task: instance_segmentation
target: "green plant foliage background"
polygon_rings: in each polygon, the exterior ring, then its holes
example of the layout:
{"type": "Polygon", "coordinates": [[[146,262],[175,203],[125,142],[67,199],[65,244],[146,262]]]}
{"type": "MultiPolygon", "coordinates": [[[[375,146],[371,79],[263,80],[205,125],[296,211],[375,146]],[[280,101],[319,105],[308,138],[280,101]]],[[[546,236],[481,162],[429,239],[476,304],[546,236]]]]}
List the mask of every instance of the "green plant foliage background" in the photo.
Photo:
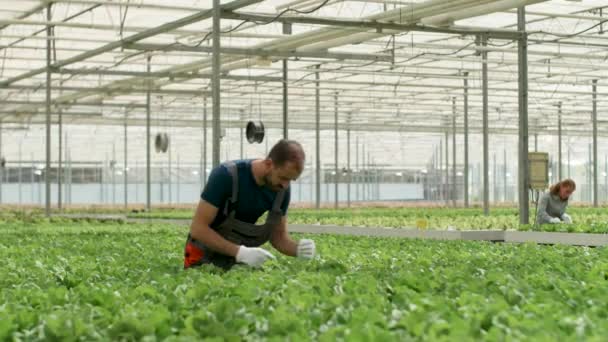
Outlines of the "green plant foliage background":
{"type": "MultiPolygon", "coordinates": [[[[289,223],[372,227],[415,228],[418,220],[423,219],[428,220],[428,229],[440,229],[479,230],[483,229],[500,230],[532,230],[534,221],[533,213],[531,213],[529,225],[519,225],[518,210],[513,208],[492,208],[490,216],[484,216],[481,209],[426,208],[363,208],[359,209],[324,209],[320,210],[302,209],[293,209],[289,211],[289,223]]],[[[573,218],[575,224],[543,225],[536,228],[538,230],[553,232],[608,233],[608,208],[571,208],[567,211],[573,218]]],[[[184,210],[166,210],[150,213],[130,214],[132,218],[145,217],[164,219],[191,219],[194,211],[184,210]]]]}
{"type": "Polygon", "coordinates": [[[89,221],[5,220],[0,230],[0,340],[54,341],[87,340],[183,340],[202,339],[214,341],[269,340],[372,341],[445,340],[606,340],[608,328],[608,249],[524,244],[497,244],[478,242],[450,242],[315,235],[320,257],[310,262],[280,256],[259,270],[240,267],[226,273],[210,266],[184,271],[181,266],[186,228],[173,226],[89,221]]]}

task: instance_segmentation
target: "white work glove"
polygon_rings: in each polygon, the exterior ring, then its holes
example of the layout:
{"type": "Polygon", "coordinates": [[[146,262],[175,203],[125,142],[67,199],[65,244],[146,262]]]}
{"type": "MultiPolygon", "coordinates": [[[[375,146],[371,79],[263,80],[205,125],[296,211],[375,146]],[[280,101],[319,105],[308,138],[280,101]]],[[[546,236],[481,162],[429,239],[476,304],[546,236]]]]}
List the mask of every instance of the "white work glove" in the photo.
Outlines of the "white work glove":
{"type": "Polygon", "coordinates": [[[549,222],[549,223],[554,224],[558,224],[563,222],[559,219],[560,218],[554,217],[550,219],[549,222]]]}
{"type": "Polygon", "coordinates": [[[315,255],[316,247],[314,241],[309,239],[303,239],[298,241],[297,250],[297,256],[298,258],[307,259],[312,259],[315,255]]]}
{"type": "Polygon", "coordinates": [[[571,216],[570,216],[567,214],[563,214],[561,217],[562,221],[567,224],[571,224],[573,223],[572,220],[571,216]]]}
{"type": "Polygon", "coordinates": [[[267,251],[261,248],[253,248],[242,246],[240,246],[236,256],[236,262],[246,264],[253,267],[260,267],[266,260],[271,259],[275,259],[274,255],[267,251]]]}

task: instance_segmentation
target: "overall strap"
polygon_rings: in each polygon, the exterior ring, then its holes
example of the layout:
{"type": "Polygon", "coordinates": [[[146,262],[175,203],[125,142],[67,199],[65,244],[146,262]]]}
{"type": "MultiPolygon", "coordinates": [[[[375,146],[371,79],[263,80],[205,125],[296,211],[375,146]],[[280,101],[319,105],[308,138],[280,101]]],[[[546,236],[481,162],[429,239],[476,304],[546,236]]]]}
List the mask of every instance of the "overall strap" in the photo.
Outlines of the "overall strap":
{"type": "Polygon", "coordinates": [[[198,248],[201,250],[205,250],[207,249],[205,245],[204,245],[199,241],[193,238],[190,232],[188,235],[187,242],[191,242],[193,244],[198,248]]]}
{"type": "Polygon", "coordinates": [[[272,211],[274,212],[278,212],[281,211],[281,206],[283,202],[285,195],[285,194],[287,190],[283,189],[277,194],[273,203],[272,211]]]}
{"type": "Polygon", "coordinates": [[[232,161],[228,161],[225,165],[231,176],[232,180],[232,190],[231,197],[229,197],[224,208],[224,215],[226,216],[235,209],[235,206],[238,200],[238,172],[237,165],[232,161]]]}

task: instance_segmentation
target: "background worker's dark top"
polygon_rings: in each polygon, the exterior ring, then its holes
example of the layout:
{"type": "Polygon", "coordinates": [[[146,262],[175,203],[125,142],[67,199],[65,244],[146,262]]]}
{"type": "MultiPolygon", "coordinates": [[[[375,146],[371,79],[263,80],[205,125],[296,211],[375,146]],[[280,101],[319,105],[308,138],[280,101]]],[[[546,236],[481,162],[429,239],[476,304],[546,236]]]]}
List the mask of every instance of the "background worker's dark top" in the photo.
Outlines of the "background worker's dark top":
{"type": "MultiPolygon", "coordinates": [[[[251,160],[237,160],[233,162],[237,165],[238,175],[238,201],[236,205],[235,219],[249,223],[255,223],[263,214],[271,209],[277,193],[264,186],[259,186],[256,182],[252,172],[251,160]]],[[[232,193],[232,178],[227,168],[223,164],[212,170],[206,185],[202,193],[201,198],[219,209],[216,218],[211,224],[211,228],[216,228],[225,220],[224,209],[227,201],[232,193]]],[[[285,192],[285,197],[281,206],[282,213],[285,215],[290,201],[290,188],[285,192]]]]}

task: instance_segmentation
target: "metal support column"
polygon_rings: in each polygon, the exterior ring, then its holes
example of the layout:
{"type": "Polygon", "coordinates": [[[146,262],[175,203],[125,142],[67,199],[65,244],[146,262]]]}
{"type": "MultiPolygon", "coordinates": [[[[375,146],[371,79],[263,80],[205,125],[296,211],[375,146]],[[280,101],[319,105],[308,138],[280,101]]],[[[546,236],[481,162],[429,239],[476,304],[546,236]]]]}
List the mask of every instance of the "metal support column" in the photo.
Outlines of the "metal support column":
{"type": "Polygon", "coordinates": [[[367,177],[366,172],[367,172],[365,160],[365,147],[364,143],[361,143],[361,173],[360,177],[361,189],[361,199],[362,201],[366,201],[366,187],[367,177]]]}
{"type": "Polygon", "coordinates": [[[494,204],[498,203],[499,199],[498,192],[498,185],[497,170],[496,155],[494,152],[493,157],[493,172],[492,176],[493,182],[493,200],[494,204]]]}
{"type": "Polygon", "coordinates": [[[435,151],[436,153],[436,148],[435,146],[431,161],[430,166],[427,170],[428,170],[428,173],[425,178],[426,180],[428,191],[428,196],[427,196],[423,198],[431,202],[435,200],[435,189],[434,189],[436,169],[437,168],[435,151]]]}
{"type": "Polygon", "coordinates": [[[115,177],[116,173],[116,154],[115,143],[113,143],[112,147],[112,160],[110,164],[111,179],[112,185],[112,205],[115,206],[116,204],[116,181],[115,177]]]}
{"type": "Polygon", "coordinates": [[[373,193],[373,183],[375,174],[375,170],[373,166],[373,163],[371,158],[371,154],[368,147],[367,149],[366,160],[369,172],[368,177],[368,181],[366,184],[367,192],[367,196],[368,200],[372,201],[374,200],[373,193]]]}
{"type": "Polygon", "coordinates": [[[310,168],[310,196],[311,206],[313,203],[314,183],[314,177],[313,173],[314,165],[312,160],[311,159],[310,168]]]}
{"type": "Polygon", "coordinates": [[[378,201],[382,201],[381,196],[380,186],[381,188],[382,175],[380,167],[377,163],[376,166],[376,171],[377,169],[376,176],[376,198],[378,201]]]}
{"type": "Polygon", "coordinates": [[[369,163],[368,154],[366,151],[368,147],[363,142],[361,147],[362,153],[361,160],[363,170],[362,179],[362,197],[363,201],[368,201],[370,200],[369,196],[368,187],[371,171],[369,167],[369,163]]]}
{"type": "Polygon", "coordinates": [[[508,201],[508,193],[507,195],[508,189],[507,184],[508,180],[507,175],[507,154],[506,149],[503,149],[503,201],[506,202],[508,201]]]}
{"type": "MultiPolygon", "coordinates": [[[[148,213],[151,209],[151,134],[150,130],[151,112],[151,97],[150,90],[151,86],[150,82],[152,81],[148,78],[146,83],[147,87],[146,96],[146,206],[145,208],[148,213]]],[[[148,75],[151,70],[151,57],[152,56],[148,55],[146,68],[148,75]]]]}
{"type": "Polygon", "coordinates": [[[557,171],[558,177],[557,177],[560,182],[563,178],[563,174],[562,169],[563,171],[562,150],[562,101],[558,102],[558,158],[557,171]]]}
{"type": "Polygon", "coordinates": [[[571,169],[570,164],[571,166],[570,161],[570,139],[568,139],[568,160],[566,162],[568,163],[567,168],[568,174],[568,178],[570,178],[570,173],[571,169]]]}
{"type": "MultiPolygon", "coordinates": [[[[200,183],[203,188],[203,182],[204,184],[203,177],[203,151],[204,145],[201,141],[200,146],[199,165],[199,185],[200,183]]],[[[203,189],[201,187],[201,190],[203,189]]]]}
{"type": "Polygon", "coordinates": [[[177,154],[176,165],[176,202],[174,203],[179,204],[180,202],[180,162],[179,153],[177,154]]]}
{"type": "MultiPolygon", "coordinates": [[[[37,189],[38,198],[37,203],[41,206],[43,205],[42,190],[42,180],[43,178],[42,173],[40,173],[39,177],[38,178],[37,187],[38,191],[37,189]]],[[[34,160],[34,156],[32,153],[32,161],[34,160]]],[[[42,170],[38,170],[41,172],[42,172],[44,171],[42,170]]]]}
{"type": "Polygon", "coordinates": [[[360,185],[360,178],[361,170],[359,162],[359,139],[358,134],[355,138],[355,168],[353,168],[357,171],[357,175],[355,179],[355,201],[359,201],[360,197],[360,191],[359,193],[360,188],[359,183],[360,185]]]}
{"type": "MultiPolygon", "coordinates": [[[[31,199],[31,204],[34,205],[35,201],[34,188],[35,190],[35,171],[36,167],[35,166],[33,152],[30,157],[31,157],[31,171],[30,175],[31,189],[30,187],[31,193],[30,191],[31,199]]],[[[1,125],[1,121],[0,123],[1,125]]]]}
{"type": "Polygon", "coordinates": [[[371,152],[369,151],[369,147],[366,155],[368,167],[370,172],[369,173],[369,181],[367,185],[368,191],[368,198],[371,202],[376,200],[374,192],[374,187],[376,175],[376,167],[372,158],[371,152]]]}
{"type": "Polygon", "coordinates": [[[439,203],[443,200],[443,173],[442,169],[443,163],[443,141],[441,137],[439,146],[437,146],[437,165],[438,167],[435,176],[436,196],[435,200],[439,203]]]}
{"type": "Polygon", "coordinates": [[[371,181],[371,170],[370,165],[369,154],[366,150],[369,148],[364,144],[362,146],[362,155],[363,167],[365,171],[364,173],[363,194],[363,199],[366,201],[370,201],[369,185],[371,181]]]}
{"type": "Polygon", "coordinates": [[[597,175],[597,113],[597,80],[593,80],[592,90],[593,102],[593,155],[593,168],[592,172],[593,176],[593,205],[596,209],[599,204],[598,194],[597,175]]]}
{"type": "Polygon", "coordinates": [[[379,184],[379,178],[380,172],[379,167],[376,162],[375,159],[372,159],[372,163],[374,170],[374,183],[372,188],[373,192],[373,197],[375,201],[379,201],[380,200],[378,192],[379,184]]]}
{"type": "Polygon", "coordinates": [[[346,141],[347,139],[347,168],[346,166],[347,172],[347,203],[347,207],[350,208],[351,204],[351,186],[352,178],[351,161],[350,148],[351,150],[350,136],[351,132],[349,127],[346,132],[347,134],[346,141]]]}
{"type": "MultiPolygon", "coordinates": [[[[288,59],[286,58],[282,60],[283,74],[283,138],[288,140],[288,59]]],[[[288,35],[292,34],[292,28],[290,23],[283,23],[282,26],[283,34],[288,35]]]]}
{"type": "Polygon", "coordinates": [[[124,148],[123,155],[123,172],[124,202],[124,207],[127,211],[128,203],[128,170],[129,172],[128,165],[128,152],[127,148],[128,144],[128,122],[127,124],[128,117],[127,110],[125,110],[124,132],[123,143],[124,143],[123,148],[124,148]]]}
{"type": "Polygon", "coordinates": [[[243,113],[241,110],[240,120],[241,118],[240,131],[240,148],[239,146],[240,154],[240,159],[244,159],[244,134],[243,121],[244,115],[243,117],[243,113]]]}
{"type": "Polygon", "coordinates": [[[220,99],[221,95],[220,90],[220,70],[221,66],[220,43],[220,19],[221,15],[220,0],[213,0],[213,14],[212,37],[213,52],[212,55],[212,75],[211,80],[213,109],[212,107],[213,128],[212,133],[213,138],[212,145],[212,164],[213,168],[219,166],[220,162],[220,128],[220,99]]]}
{"type": "MultiPolygon", "coordinates": [[[[44,171],[45,177],[45,213],[47,217],[51,215],[51,187],[50,180],[51,158],[51,82],[51,57],[52,31],[52,26],[48,25],[46,28],[46,94],[45,102],[46,100],[46,166],[44,171]]],[[[47,11],[46,16],[47,22],[52,22],[52,15],[51,11],[52,3],[47,4],[47,11]]]]}
{"type": "Polygon", "coordinates": [[[103,175],[107,175],[107,171],[106,166],[109,165],[108,153],[106,151],[104,163],[102,165],[103,172],[102,179],[102,190],[104,198],[104,204],[109,202],[109,197],[110,197],[107,184],[105,183],[109,180],[108,178],[110,177],[104,179],[103,175]]]}
{"type": "Polygon", "coordinates": [[[70,178],[71,165],[67,163],[69,159],[68,140],[68,135],[66,131],[64,134],[64,149],[63,147],[64,153],[64,161],[65,159],[66,166],[63,173],[64,181],[64,199],[65,205],[70,204],[70,196],[71,196],[69,188],[70,178]]]}
{"type": "Polygon", "coordinates": [[[68,162],[68,170],[66,179],[67,183],[67,204],[71,205],[73,203],[72,200],[72,164],[71,151],[68,147],[68,143],[67,134],[66,135],[65,143],[66,149],[66,159],[68,162]]]}
{"type": "Polygon", "coordinates": [[[588,152],[587,173],[587,198],[588,202],[592,202],[592,196],[593,198],[592,189],[592,168],[593,162],[592,149],[592,144],[588,144],[588,152]]]}
{"type": "Polygon", "coordinates": [[[457,177],[456,164],[456,97],[452,97],[452,107],[453,111],[452,122],[452,182],[451,191],[452,201],[453,207],[456,207],[457,197],[457,186],[456,181],[457,177]]]}
{"type": "Polygon", "coordinates": [[[112,175],[112,205],[116,205],[116,165],[118,165],[118,161],[116,159],[116,145],[114,142],[112,145],[112,160],[113,166],[111,167],[112,175]]]}
{"type": "Polygon", "coordinates": [[[529,215],[528,168],[528,84],[527,41],[525,14],[525,6],[518,8],[518,30],[521,34],[518,43],[518,65],[519,81],[518,86],[519,108],[519,133],[518,154],[519,156],[518,171],[519,215],[521,224],[529,224],[529,215]]]}
{"type": "Polygon", "coordinates": [[[321,193],[321,169],[320,146],[320,92],[319,71],[320,65],[316,65],[315,80],[316,80],[315,87],[315,129],[316,133],[315,137],[316,167],[315,171],[316,173],[316,198],[315,205],[316,209],[320,209],[321,193]]]}
{"type": "Polygon", "coordinates": [[[449,206],[450,202],[451,195],[450,191],[451,185],[450,186],[449,167],[449,135],[448,130],[449,130],[446,126],[445,135],[445,202],[446,206],[449,206]]]}
{"type": "Polygon", "coordinates": [[[334,156],[335,161],[334,170],[335,174],[334,183],[334,192],[335,190],[334,198],[335,196],[334,203],[334,208],[337,209],[338,207],[339,196],[338,193],[338,180],[340,177],[338,165],[339,154],[338,139],[338,93],[336,92],[334,96],[334,156]]]}
{"type": "Polygon", "coordinates": [[[537,152],[538,152],[538,133],[535,133],[534,136],[534,151],[537,152]]]}
{"type": "Polygon", "coordinates": [[[429,173],[431,176],[429,180],[428,181],[430,185],[430,191],[429,189],[430,194],[429,198],[431,201],[435,201],[437,197],[437,194],[435,190],[437,170],[438,166],[437,157],[438,153],[437,152],[437,146],[435,146],[434,149],[432,163],[432,173],[429,173]]]}
{"type": "Polygon", "coordinates": [[[484,189],[483,185],[484,183],[483,179],[484,179],[482,163],[477,163],[477,187],[478,197],[483,204],[484,193],[484,189]]]}
{"type": "MultiPolygon", "coordinates": [[[[18,174],[18,194],[19,205],[22,205],[22,146],[23,142],[22,140],[19,144],[18,151],[18,169],[19,173],[18,174]]],[[[1,156],[1,151],[0,154],[1,156]]]]}
{"type": "Polygon", "coordinates": [[[137,160],[135,161],[134,170],[134,174],[135,192],[135,203],[139,204],[139,179],[138,174],[139,164],[137,160]]]}
{"type": "Polygon", "coordinates": [[[488,54],[485,48],[487,44],[487,35],[481,35],[481,43],[484,50],[481,54],[482,56],[482,90],[483,112],[483,207],[484,215],[489,215],[489,147],[488,124],[488,71],[487,60],[488,54]]]}
{"type": "Polygon", "coordinates": [[[103,204],[104,200],[103,190],[104,192],[103,185],[103,175],[102,171],[103,165],[101,162],[101,166],[100,164],[99,169],[96,170],[96,176],[98,173],[99,177],[99,203],[102,204],[103,204]]]}
{"type": "Polygon", "coordinates": [[[164,190],[165,183],[163,171],[166,169],[164,168],[161,163],[158,167],[158,171],[159,189],[159,196],[160,194],[159,202],[164,205],[165,199],[164,190]]]}
{"type": "MultiPolygon", "coordinates": [[[[330,184],[328,181],[324,183],[326,183],[325,190],[325,202],[329,204],[330,202],[331,204],[329,189],[330,191],[330,184]]],[[[324,178],[324,180],[328,178],[326,172],[322,173],[325,175],[324,178]]]]}
{"type": "MultiPolygon", "coordinates": [[[[4,176],[4,168],[1,164],[0,167],[0,204],[2,204],[3,200],[2,194],[3,190],[4,176]]],[[[2,146],[2,122],[0,119],[0,160],[3,156],[2,151],[3,144],[2,146]]]]}
{"type": "Polygon", "coordinates": [[[468,129],[469,131],[468,118],[468,72],[464,72],[464,102],[463,106],[464,112],[464,170],[463,174],[464,186],[463,193],[464,191],[464,204],[465,208],[469,208],[469,147],[468,149],[469,142],[468,129]]]}
{"type": "Polygon", "coordinates": [[[375,159],[372,159],[372,163],[374,171],[374,181],[372,189],[373,197],[375,201],[379,201],[380,200],[378,191],[379,187],[379,177],[380,171],[378,166],[375,161],[375,159]]]}
{"type": "Polygon", "coordinates": [[[593,166],[592,170],[593,180],[593,203],[594,207],[598,207],[599,203],[598,196],[598,154],[597,145],[598,141],[597,112],[597,102],[596,104],[597,96],[597,81],[595,78],[592,82],[593,111],[592,113],[593,129],[593,166]]]}
{"type": "Polygon", "coordinates": [[[439,160],[438,181],[439,179],[438,185],[437,183],[438,187],[439,196],[438,200],[445,200],[443,173],[443,152],[444,154],[443,147],[443,139],[444,138],[440,137],[439,152],[439,160]]]}
{"type": "Polygon", "coordinates": [[[172,160],[171,149],[170,146],[167,152],[168,160],[168,171],[167,175],[168,187],[168,203],[172,205],[172,198],[173,200],[172,193],[172,160]]]}
{"type": "Polygon", "coordinates": [[[204,189],[207,181],[207,97],[203,97],[203,131],[202,164],[203,164],[202,171],[202,180],[203,178],[202,185],[204,189]]]}
{"type": "Polygon", "coordinates": [[[62,171],[63,167],[62,162],[62,138],[63,140],[62,131],[62,110],[60,107],[58,110],[58,165],[56,175],[57,173],[57,184],[58,188],[57,195],[57,206],[59,211],[63,210],[62,209],[62,171]]]}
{"type": "Polygon", "coordinates": [[[361,143],[361,168],[362,172],[361,177],[361,193],[362,201],[366,201],[367,199],[366,185],[367,183],[367,169],[365,149],[365,144],[361,143]]]}

